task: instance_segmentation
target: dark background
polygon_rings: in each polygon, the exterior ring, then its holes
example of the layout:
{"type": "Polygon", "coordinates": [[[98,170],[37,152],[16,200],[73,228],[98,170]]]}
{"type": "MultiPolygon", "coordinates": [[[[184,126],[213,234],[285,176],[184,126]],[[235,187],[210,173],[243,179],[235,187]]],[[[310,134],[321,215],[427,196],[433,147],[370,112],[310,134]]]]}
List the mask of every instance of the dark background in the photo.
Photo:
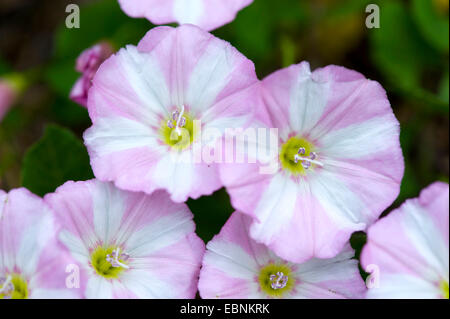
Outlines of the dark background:
{"type": "MultiPolygon", "coordinates": [[[[422,188],[437,180],[448,181],[449,175],[449,37],[449,0],[374,1],[354,0],[255,0],[253,4],[241,11],[235,21],[213,32],[217,36],[228,41],[255,63],[260,79],[280,68],[305,60],[309,60],[313,69],[334,63],[359,71],[367,77],[380,82],[386,89],[394,111],[401,124],[401,142],[406,164],[406,169],[399,198],[384,214],[397,207],[407,198],[416,197],[422,188]],[[380,29],[367,29],[365,8],[370,2],[380,6],[381,25],[380,29]]],[[[117,49],[127,44],[136,44],[152,26],[147,20],[129,18],[120,9],[116,0],[83,1],[79,0],[0,0],[0,77],[14,74],[25,83],[25,89],[16,103],[0,124],[0,189],[7,190],[23,186],[40,195],[50,192],[68,179],[81,180],[92,178],[88,157],[81,138],[83,131],[91,125],[87,110],[68,100],[69,91],[79,75],[74,71],[75,59],[84,49],[102,40],[108,40],[117,49]],[[81,11],[81,29],[66,29],[64,22],[66,17],[65,8],[68,3],[80,4],[81,11]]],[[[198,234],[206,241],[218,232],[232,211],[226,191],[222,190],[213,195],[187,202],[195,216],[198,234]]],[[[358,252],[365,239],[362,233],[353,236],[352,243],[358,252]]]]}

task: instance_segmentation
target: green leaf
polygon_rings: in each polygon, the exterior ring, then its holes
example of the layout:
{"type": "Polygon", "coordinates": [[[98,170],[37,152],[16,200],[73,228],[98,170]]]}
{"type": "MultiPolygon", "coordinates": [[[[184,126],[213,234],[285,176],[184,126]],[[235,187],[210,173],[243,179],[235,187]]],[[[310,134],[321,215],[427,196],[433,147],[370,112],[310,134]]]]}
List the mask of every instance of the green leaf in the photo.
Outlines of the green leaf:
{"type": "MultiPolygon", "coordinates": [[[[248,58],[254,62],[259,76],[262,77],[273,71],[277,67],[282,67],[273,64],[274,59],[281,54],[280,35],[284,33],[288,30],[301,30],[307,16],[305,8],[306,2],[295,0],[271,1],[264,1],[256,1],[238,13],[236,19],[231,23],[214,31],[214,35],[229,42],[248,58]]],[[[293,39],[295,44],[298,39],[293,39]]]]}
{"type": "Polygon", "coordinates": [[[22,172],[22,185],[38,195],[42,196],[54,190],[68,180],[87,180],[93,178],[93,174],[90,166],[89,157],[86,149],[80,140],[75,137],[69,130],[53,125],[48,125],[45,130],[44,136],[27,151],[23,161],[22,172]]]}
{"type": "Polygon", "coordinates": [[[76,131],[81,129],[82,130],[91,125],[91,121],[89,117],[88,112],[86,108],[72,101],[66,97],[57,96],[54,101],[54,102],[50,104],[50,109],[49,109],[52,121],[53,121],[61,125],[75,130],[76,131]]]}
{"type": "Polygon", "coordinates": [[[398,1],[385,1],[381,7],[380,22],[380,28],[369,30],[374,62],[389,81],[395,86],[407,91],[414,90],[420,86],[420,81],[422,73],[424,69],[431,66],[435,67],[440,60],[440,56],[435,52],[421,36],[417,29],[415,24],[406,7],[398,1]]]}
{"type": "Polygon", "coordinates": [[[194,220],[196,224],[196,231],[199,237],[203,239],[205,243],[209,242],[214,235],[218,234],[223,226],[234,210],[231,205],[229,197],[224,188],[209,196],[203,196],[196,200],[188,199],[187,204],[194,215],[194,220]]]}
{"type": "Polygon", "coordinates": [[[418,26],[421,33],[428,42],[438,50],[444,53],[448,53],[449,49],[449,18],[447,14],[439,14],[438,7],[434,5],[434,1],[428,0],[414,0],[412,4],[412,11],[414,19],[418,26]]]}

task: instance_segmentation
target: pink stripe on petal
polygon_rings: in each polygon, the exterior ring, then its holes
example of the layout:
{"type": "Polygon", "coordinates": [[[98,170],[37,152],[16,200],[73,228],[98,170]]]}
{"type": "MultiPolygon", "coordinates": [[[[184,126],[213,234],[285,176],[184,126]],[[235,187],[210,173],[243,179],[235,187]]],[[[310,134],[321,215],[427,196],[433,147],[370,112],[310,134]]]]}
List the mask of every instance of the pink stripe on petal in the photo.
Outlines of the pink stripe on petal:
{"type": "Polygon", "coordinates": [[[133,191],[144,191],[148,193],[152,193],[156,187],[151,181],[151,175],[156,165],[162,157],[160,153],[146,147],[124,150],[120,152],[115,152],[102,156],[97,156],[93,148],[87,147],[91,158],[91,164],[98,178],[102,180],[109,181],[115,180],[116,185],[121,188],[133,191]]]}
{"type": "Polygon", "coordinates": [[[448,249],[449,245],[449,213],[448,209],[449,205],[449,184],[441,182],[437,182],[432,184],[421,192],[419,199],[419,203],[430,213],[430,217],[433,221],[434,225],[438,228],[448,249]]]}
{"type": "MultiPolygon", "coordinates": [[[[353,232],[364,229],[364,225],[334,219],[331,212],[326,211],[318,200],[311,194],[302,194],[297,197],[294,211],[291,219],[283,222],[282,228],[270,241],[266,243],[270,249],[283,259],[298,263],[303,262],[313,257],[320,258],[331,258],[337,255],[348,241],[353,232]]],[[[258,224],[256,222],[251,226],[256,228],[258,224]]],[[[270,225],[262,225],[259,227],[270,227],[270,225]]],[[[276,210],[271,213],[276,215],[276,210]]]]}
{"type": "Polygon", "coordinates": [[[176,298],[194,298],[197,291],[198,277],[200,270],[201,261],[205,250],[205,244],[195,233],[191,233],[176,243],[166,247],[158,251],[151,253],[149,256],[145,257],[146,265],[144,269],[148,270],[148,274],[166,283],[170,286],[176,298]]]}
{"type": "Polygon", "coordinates": [[[240,299],[259,298],[257,291],[255,288],[253,279],[245,280],[238,278],[234,278],[229,276],[223,271],[204,265],[202,269],[199,285],[199,290],[201,298],[206,299],[240,299]]]}
{"type": "Polygon", "coordinates": [[[399,275],[406,274],[421,278],[427,281],[439,284],[439,280],[448,277],[448,236],[442,236],[448,233],[448,205],[441,205],[448,202],[448,184],[436,183],[423,190],[419,198],[407,200],[401,207],[380,220],[368,229],[368,241],[362,252],[361,261],[364,268],[372,264],[378,266],[381,274],[390,274],[399,275]]]}
{"type": "Polygon", "coordinates": [[[259,167],[255,164],[221,164],[219,170],[221,179],[228,191],[232,204],[236,209],[257,219],[259,217],[255,213],[256,208],[263,195],[264,191],[269,185],[273,177],[271,174],[259,174],[259,167]]]}
{"type": "Polygon", "coordinates": [[[68,181],[63,185],[56,189],[54,193],[47,194],[44,199],[55,213],[56,218],[66,231],[70,232],[73,235],[81,238],[87,247],[98,240],[96,239],[94,227],[93,204],[91,190],[88,185],[94,183],[94,181],[84,182],[78,182],[68,181]]]}

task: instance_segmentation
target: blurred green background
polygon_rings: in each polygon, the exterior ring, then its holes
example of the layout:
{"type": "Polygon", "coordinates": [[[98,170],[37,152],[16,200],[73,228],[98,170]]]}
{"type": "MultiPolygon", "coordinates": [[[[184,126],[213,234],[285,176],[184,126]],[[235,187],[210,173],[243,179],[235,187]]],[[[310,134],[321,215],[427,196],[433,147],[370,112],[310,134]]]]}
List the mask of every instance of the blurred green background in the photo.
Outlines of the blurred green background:
{"type": "MultiPolygon", "coordinates": [[[[253,4],[240,12],[235,21],[213,32],[217,36],[228,41],[255,63],[258,76],[262,78],[275,70],[307,59],[313,68],[334,64],[357,70],[367,77],[380,82],[386,89],[394,111],[401,124],[401,142],[406,164],[406,169],[400,196],[385,214],[408,198],[417,196],[422,188],[436,180],[448,181],[449,171],[449,4],[448,0],[375,1],[351,0],[255,0],[253,4]],[[368,29],[365,25],[366,15],[365,8],[370,2],[380,6],[380,29],[368,29]]],[[[69,0],[0,0],[0,77],[13,73],[24,81],[26,88],[14,106],[0,124],[0,188],[6,190],[23,186],[40,195],[50,192],[68,179],[83,180],[93,177],[88,156],[82,142],[82,133],[91,124],[86,110],[68,99],[69,91],[79,75],[74,69],[75,59],[86,48],[102,40],[109,40],[117,49],[127,44],[136,44],[152,26],[147,20],[129,18],[120,9],[116,0],[83,1],[69,0]],[[66,16],[65,9],[68,3],[78,3],[81,9],[81,29],[67,29],[64,24],[66,16]]],[[[214,195],[187,202],[195,216],[198,234],[206,241],[218,232],[232,211],[227,193],[223,189],[214,195]]],[[[364,234],[355,234],[351,242],[357,249],[364,243],[364,234]]]]}

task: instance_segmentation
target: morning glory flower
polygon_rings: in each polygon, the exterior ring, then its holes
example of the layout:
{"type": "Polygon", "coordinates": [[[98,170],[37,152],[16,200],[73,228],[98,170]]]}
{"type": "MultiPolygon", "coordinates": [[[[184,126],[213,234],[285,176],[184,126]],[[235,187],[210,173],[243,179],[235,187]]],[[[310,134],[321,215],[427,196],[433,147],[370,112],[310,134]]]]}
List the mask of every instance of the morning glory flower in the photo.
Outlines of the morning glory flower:
{"type": "Polygon", "coordinates": [[[207,31],[213,30],[234,20],[238,12],[253,2],[253,0],[118,0],[124,12],[128,15],[136,18],[145,17],[154,24],[161,25],[176,22],[180,24],[192,24],[200,27],[207,31]]]}
{"type": "Polygon", "coordinates": [[[83,182],[68,182],[57,189],[55,193],[46,195],[45,199],[53,209],[63,227],[58,238],[70,251],[81,266],[81,277],[85,285],[84,293],[86,298],[194,298],[196,293],[199,269],[204,251],[204,244],[195,234],[195,225],[192,220],[192,215],[186,205],[173,203],[165,192],[159,191],[151,195],[123,191],[116,188],[110,183],[105,183],[95,180],[83,182]]]}
{"type": "Polygon", "coordinates": [[[111,45],[107,42],[101,42],[83,51],[77,59],[76,64],[76,70],[82,74],[82,75],[75,83],[70,93],[70,99],[79,104],[86,107],[88,98],[88,92],[92,85],[92,80],[99,67],[113,52],[111,45]]]}
{"type": "Polygon", "coordinates": [[[399,142],[399,125],[393,113],[383,88],[377,82],[369,80],[357,72],[336,66],[330,66],[311,72],[308,63],[304,62],[276,72],[262,81],[263,105],[255,112],[257,120],[269,127],[278,129],[279,144],[271,160],[274,170],[269,174],[261,170],[262,166],[253,164],[221,165],[220,174],[236,209],[253,217],[250,233],[253,239],[266,245],[282,258],[294,262],[302,262],[312,257],[331,258],[340,252],[353,232],[363,230],[377,219],[381,212],[389,206],[397,196],[404,168],[403,158],[399,142]]]}
{"type": "Polygon", "coordinates": [[[195,150],[211,148],[211,154],[220,149],[216,144],[227,128],[241,127],[250,120],[258,81],[253,64],[229,44],[192,25],[185,25],[177,28],[157,27],[148,32],[137,47],[127,46],[102,64],[95,76],[89,95],[88,110],[94,125],[83,134],[90,155],[92,168],[97,178],[103,181],[113,181],[118,188],[133,191],[143,191],[149,194],[158,189],[166,189],[175,202],[184,202],[189,197],[195,198],[212,193],[222,186],[216,167],[213,162],[204,161],[202,153],[195,150]],[[217,138],[206,137],[208,131],[218,132],[217,138]]]}
{"type": "Polygon", "coordinates": [[[366,270],[372,273],[371,280],[372,289],[368,289],[367,298],[406,298],[417,299],[440,298],[449,298],[449,187],[447,183],[436,182],[423,190],[418,198],[408,200],[399,208],[377,222],[369,228],[367,244],[363,249],[361,256],[361,263],[366,270]]]}
{"type": "Polygon", "coordinates": [[[43,200],[26,189],[22,188],[11,190],[8,194],[0,189],[0,299],[44,299],[77,298],[81,295],[78,289],[70,289],[66,284],[67,275],[66,269],[75,262],[70,256],[67,251],[58,241],[56,235],[59,227],[55,222],[53,215],[43,200]]]}
{"type": "Polygon", "coordinates": [[[249,237],[248,230],[251,223],[251,217],[238,213],[234,213],[217,236],[208,243],[200,276],[199,291],[202,298],[258,299],[269,298],[360,298],[364,296],[366,288],[358,269],[358,261],[353,258],[354,252],[348,244],[344,247],[343,251],[333,258],[327,259],[314,259],[301,263],[292,263],[278,257],[264,245],[257,243],[249,237]]]}

